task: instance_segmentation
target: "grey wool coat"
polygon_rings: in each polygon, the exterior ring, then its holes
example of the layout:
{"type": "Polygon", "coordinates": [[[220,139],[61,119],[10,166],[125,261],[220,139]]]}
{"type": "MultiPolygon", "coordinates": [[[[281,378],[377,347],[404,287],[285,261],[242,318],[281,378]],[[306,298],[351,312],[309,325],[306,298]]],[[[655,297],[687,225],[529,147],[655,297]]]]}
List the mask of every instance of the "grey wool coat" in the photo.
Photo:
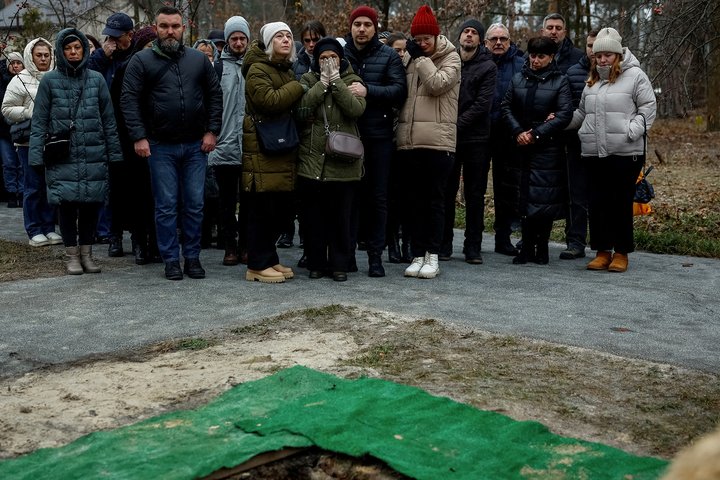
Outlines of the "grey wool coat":
{"type": "Polygon", "coordinates": [[[68,28],[58,34],[55,47],[56,69],[44,75],[38,88],[32,119],[32,129],[29,148],[29,166],[45,166],[45,171],[49,204],[57,204],[68,201],[79,202],[105,202],[107,195],[108,162],[123,160],[111,99],[107,85],[102,75],[86,68],[89,55],[89,44],[87,39],[78,29],[68,28]],[[67,159],[55,159],[47,165],[43,159],[43,150],[46,134],[53,134],[68,129],[73,115],[75,128],[72,132],[70,154],[67,159]],[[64,57],[62,43],[68,34],[79,37],[84,48],[83,58],[77,66],[72,66],[64,57]],[[78,100],[80,105],[75,115],[78,100]]]}

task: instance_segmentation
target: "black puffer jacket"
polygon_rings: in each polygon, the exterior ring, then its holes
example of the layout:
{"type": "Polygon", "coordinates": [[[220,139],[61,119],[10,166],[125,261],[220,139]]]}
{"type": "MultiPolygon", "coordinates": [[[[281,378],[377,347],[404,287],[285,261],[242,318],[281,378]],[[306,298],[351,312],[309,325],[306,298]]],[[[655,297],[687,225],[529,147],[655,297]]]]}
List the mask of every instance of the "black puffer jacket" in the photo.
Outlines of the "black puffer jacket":
{"type": "Polygon", "coordinates": [[[293,62],[292,67],[296,80],[300,80],[303,75],[311,70],[312,62],[312,58],[305,48],[304,46],[298,53],[295,61],[293,62]]]}
{"type": "Polygon", "coordinates": [[[562,142],[559,135],[572,119],[573,111],[569,82],[566,76],[560,73],[554,63],[539,71],[532,71],[527,62],[520,73],[515,75],[502,103],[503,118],[512,136],[511,140],[512,150],[510,156],[513,176],[507,180],[511,183],[503,186],[516,194],[505,199],[512,204],[506,205],[522,217],[564,218],[567,192],[565,177],[565,162],[562,142]],[[517,146],[516,135],[531,129],[535,142],[527,146],[517,146]],[[550,113],[554,114],[554,119],[545,121],[550,113]]]}
{"type": "Polygon", "coordinates": [[[497,78],[491,114],[491,122],[494,129],[497,127],[505,127],[502,121],[501,104],[508,87],[514,75],[521,71],[524,64],[524,52],[518,48],[515,44],[511,44],[507,52],[502,55],[493,55],[493,60],[497,67],[497,78]]]}
{"type": "Polygon", "coordinates": [[[577,63],[569,68],[566,74],[570,83],[574,108],[578,107],[584,89],[589,75],[590,61],[586,54],[577,63]]]}
{"type": "Polygon", "coordinates": [[[345,56],[350,63],[355,73],[361,77],[367,88],[367,105],[364,113],[358,122],[360,133],[363,140],[371,138],[392,138],[393,134],[394,115],[393,108],[399,109],[402,105],[407,96],[406,73],[399,55],[391,48],[381,43],[375,35],[370,44],[361,50],[357,50],[349,33],[346,37],[345,56]]]}
{"type": "Polygon", "coordinates": [[[565,74],[571,66],[575,65],[581,58],[586,56],[584,51],[574,46],[574,45],[570,39],[566,37],[561,44],[555,57],[554,60],[561,73],[565,74]]]}
{"type": "Polygon", "coordinates": [[[496,84],[497,67],[493,61],[491,52],[481,45],[470,60],[462,62],[461,77],[461,83],[458,102],[457,143],[478,143],[487,141],[490,133],[490,111],[492,106],[496,84]]]}
{"type": "Polygon", "coordinates": [[[134,142],[144,138],[170,143],[181,143],[199,140],[209,131],[218,136],[221,129],[223,96],[215,69],[202,52],[181,46],[178,54],[171,57],[162,52],[155,41],[152,48],[142,50],[131,57],[125,73],[120,102],[130,138],[134,142]]]}

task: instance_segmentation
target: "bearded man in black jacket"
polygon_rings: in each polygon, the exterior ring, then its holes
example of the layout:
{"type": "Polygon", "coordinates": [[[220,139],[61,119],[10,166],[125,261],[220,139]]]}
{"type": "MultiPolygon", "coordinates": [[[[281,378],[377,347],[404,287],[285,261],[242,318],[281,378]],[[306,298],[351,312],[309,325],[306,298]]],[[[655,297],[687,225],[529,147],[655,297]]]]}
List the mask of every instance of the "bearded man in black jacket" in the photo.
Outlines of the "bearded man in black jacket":
{"type": "Polygon", "coordinates": [[[474,19],[469,19],[462,24],[460,28],[458,51],[462,59],[461,81],[458,104],[456,160],[446,187],[445,222],[439,260],[449,260],[452,254],[453,231],[455,212],[455,202],[462,166],[466,206],[466,224],[464,246],[465,262],[472,264],[482,264],[481,247],[484,224],[484,197],[486,192],[490,162],[489,150],[490,122],[490,115],[496,83],[497,67],[493,60],[492,53],[483,45],[485,30],[482,24],[474,19]]]}
{"type": "Polygon", "coordinates": [[[578,48],[574,46],[573,42],[567,36],[567,29],[564,17],[558,13],[551,13],[544,18],[543,23],[542,36],[547,37],[554,41],[557,46],[557,52],[555,56],[555,62],[561,73],[565,74],[570,67],[574,65],[584,56],[584,52],[578,48]]]}
{"type": "MultiPolygon", "coordinates": [[[[407,96],[406,73],[399,55],[390,47],[380,42],[378,38],[378,19],[376,10],[367,6],[360,6],[352,11],[350,17],[350,33],[346,36],[345,56],[356,74],[362,78],[363,83],[352,83],[349,88],[353,94],[366,98],[366,110],[358,122],[361,138],[363,142],[365,174],[362,180],[359,204],[359,226],[363,240],[367,242],[369,277],[385,277],[385,272],[380,259],[386,243],[388,185],[393,147],[394,109],[399,109],[407,96]]],[[[358,223],[356,220],[355,235],[356,240],[358,223]]]]}

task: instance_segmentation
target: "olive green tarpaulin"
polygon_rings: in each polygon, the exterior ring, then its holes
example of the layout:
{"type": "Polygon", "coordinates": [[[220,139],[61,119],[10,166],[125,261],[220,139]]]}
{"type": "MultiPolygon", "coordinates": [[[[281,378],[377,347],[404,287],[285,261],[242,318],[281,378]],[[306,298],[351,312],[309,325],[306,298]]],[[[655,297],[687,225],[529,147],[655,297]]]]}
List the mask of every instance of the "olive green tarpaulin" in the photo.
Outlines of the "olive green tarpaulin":
{"type": "Polygon", "coordinates": [[[201,477],[223,468],[236,466],[259,454],[284,448],[313,446],[354,456],[369,454],[384,461],[398,472],[419,479],[509,479],[516,478],[656,480],[666,468],[668,462],[656,458],[638,457],[608,446],[554,435],[537,422],[519,422],[497,413],[479,410],[444,398],[432,396],[419,389],[376,379],[347,380],[302,367],[293,367],[263,379],[236,386],[206,406],[195,410],[170,413],[112,431],[92,433],[64,447],[40,450],[20,458],[0,462],[0,479],[87,479],[92,478],[137,479],[187,479],[201,477]]]}

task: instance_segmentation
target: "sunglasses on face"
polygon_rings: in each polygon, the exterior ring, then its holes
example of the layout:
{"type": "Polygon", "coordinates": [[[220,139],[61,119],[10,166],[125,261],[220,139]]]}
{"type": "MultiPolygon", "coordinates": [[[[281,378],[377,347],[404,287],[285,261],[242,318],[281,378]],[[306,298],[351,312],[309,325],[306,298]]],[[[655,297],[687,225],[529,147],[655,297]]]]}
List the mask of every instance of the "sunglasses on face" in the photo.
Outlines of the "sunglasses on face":
{"type": "Polygon", "coordinates": [[[304,38],[303,41],[305,44],[316,43],[320,40],[318,37],[313,37],[315,38],[304,38]]]}

